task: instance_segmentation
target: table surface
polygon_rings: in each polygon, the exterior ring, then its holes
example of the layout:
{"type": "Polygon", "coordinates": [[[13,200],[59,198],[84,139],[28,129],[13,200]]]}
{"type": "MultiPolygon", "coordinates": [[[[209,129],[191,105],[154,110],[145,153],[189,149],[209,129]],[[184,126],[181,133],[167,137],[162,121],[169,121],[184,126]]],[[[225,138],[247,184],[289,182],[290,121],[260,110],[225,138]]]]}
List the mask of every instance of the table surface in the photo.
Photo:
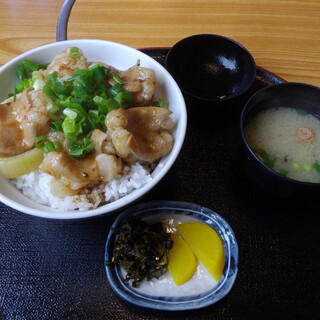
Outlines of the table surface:
{"type": "MultiPolygon", "coordinates": [[[[36,218],[17,212],[0,203],[0,319],[271,319],[279,316],[283,319],[317,319],[319,315],[320,295],[318,290],[320,275],[319,232],[320,222],[313,202],[305,203],[296,199],[279,200],[265,193],[243,177],[234,174],[232,170],[222,171],[229,166],[236,167],[237,159],[232,150],[239,109],[224,123],[203,117],[189,119],[186,141],[177,163],[158,187],[142,200],[172,200],[194,202],[214,209],[227,220],[234,230],[238,240],[240,261],[238,279],[229,295],[213,306],[190,312],[173,312],[155,311],[134,306],[120,299],[110,288],[105,277],[103,264],[104,242],[115,215],[88,220],[64,222],[36,218]]],[[[119,42],[136,48],[169,47],[181,39],[192,34],[211,33],[227,36],[243,44],[253,55],[258,66],[288,81],[303,82],[320,86],[320,2],[310,0],[292,1],[280,0],[264,1],[242,0],[238,1],[158,0],[92,1],[76,0],[69,21],[68,38],[98,38],[119,42]]],[[[1,13],[0,26],[0,65],[23,52],[37,46],[55,41],[57,20],[63,0],[32,1],[28,0],[0,0],[1,13]]],[[[260,83],[266,77],[263,73],[254,90],[269,83],[260,83]]],[[[194,103],[187,101],[188,108],[194,103]]],[[[239,101],[238,108],[245,102],[239,101]]],[[[270,81],[281,81],[276,78],[270,81]]]]}
{"type": "MultiPolygon", "coordinates": [[[[136,48],[153,47],[169,47],[186,36],[202,33],[210,33],[223,35],[231,38],[243,44],[253,55],[258,65],[270,71],[289,81],[304,82],[320,86],[320,35],[317,31],[320,27],[320,2],[316,0],[278,0],[266,1],[244,0],[201,0],[94,0],[77,0],[72,10],[69,22],[69,39],[82,38],[97,38],[119,42],[136,48]]],[[[55,29],[58,16],[63,0],[46,0],[42,1],[28,0],[0,0],[1,9],[0,32],[1,45],[0,50],[0,65],[19,54],[27,50],[43,44],[55,41],[55,29]]]]}

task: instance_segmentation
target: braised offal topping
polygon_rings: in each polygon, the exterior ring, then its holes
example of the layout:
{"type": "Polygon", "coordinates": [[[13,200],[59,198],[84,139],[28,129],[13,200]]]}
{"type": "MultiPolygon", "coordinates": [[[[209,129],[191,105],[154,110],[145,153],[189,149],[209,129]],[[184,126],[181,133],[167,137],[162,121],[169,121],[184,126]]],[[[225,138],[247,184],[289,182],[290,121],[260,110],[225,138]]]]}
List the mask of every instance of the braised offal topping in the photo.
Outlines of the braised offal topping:
{"type": "Polygon", "coordinates": [[[75,159],[69,156],[64,152],[53,151],[46,154],[42,163],[39,168],[41,172],[47,173],[53,176],[71,189],[75,190],[94,185],[99,181],[99,174],[97,165],[94,157],[90,156],[83,158],[79,159],[75,159]]]}
{"type": "Polygon", "coordinates": [[[156,76],[154,70],[147,68],[140,67],[140,62],[138,61],[134,66],[125,71],[121,71],[117,70],[118,73],[124,83],[124,89],[129,91],[133,93],[132,97],[132,101],[135,106],[143,106],[148,105],[151,101],[153,97],[156,84],[156,76]]]}
{"type": "Polygon", "coordinates": [[[57,71],[59,78],[66,80],[72,77],[74,73],[74,70],[82,70],[88,68],[88,63],[86,58],[83,54],[81,50],[77,50],[76,52],[72,52],[72,48],[68,48],[53,58],[52,62],[48,66],[43,72],[44,75],[47,76],[52,73],[57,71]]]}
{"type": "Polygon", "coordinates": [[[96,149],[92,154],[80,159],[75,159],[67,155],[67,152],[51,152],[45,155],[44,159],[40,167],[40,171],[47,173],[53,176],[71,189],[75,190],[95,185],[101,180],[105,182],[111,181],[123,168],[122,162],[125,162],[127,157],[131,154],[138,160],[151,162],[159,158],[171,150],[173,143],[173,139],[167,130],[173,129],[173,123],[170,117],[171,111],[162,108],[154,107],[138,107],[129,109],[118,109],[109,113],[107,117],[106,122],[108,129],[106,133],[96,130],[92,135],[93,141],[95,141],[96,149]]]}
{"type": "Polygon", "coordinates": [[[126,157],[131,153],[138,159],[146,161],[153,161],[161,157],[170,151],[173,145],[173,137],[167,132],[173,128],[173,123],[170,117],[171,111],[162,108],[152,107],[135,107],[137,108],[126,109],[118,109],[111,112],[107,115],[106,123],[108,128],[108,132],[119,155],[126,157]]]}
{"type": "Polygon", "coordinates": [[[173,123],[166,105],[155,101],[156,76],[154,70],[140,66],[140,60],[131,68],[123,71],[99,62],[89,63],[81,50],[74,47],[67,49],[55,56],[50,64],[44,66],[27,61],[19,68],[21,81],[15,89],[13,97],[1,106],[0,119],[0,156],[9,157],[20,154],[35,147],[44,152],[44,158],[39,168],[40,172],[51,175],[54,179],[55,189],[65,189],[67,194],[72,194],[107,183],[123,173],[124,167],[139,161],[153,168],[156,161],[173,148],[173,138],[169,131],[173,129],[173,123]]]}
{"type": "Polygon", "coordinates": [[[29,88],[24,90],[20,96],[14,102],[13,99],[8,99],[6,103],[0,105],[1,110],[0,115],[0,156],[5,156],[7,157],[19,154],[33,148],[35,136],[46,134],[49,130],[49,124],[50,118],[46,106],[49,100],[49,98],[40,90],[33,90],[33,88],[29,88]]]}

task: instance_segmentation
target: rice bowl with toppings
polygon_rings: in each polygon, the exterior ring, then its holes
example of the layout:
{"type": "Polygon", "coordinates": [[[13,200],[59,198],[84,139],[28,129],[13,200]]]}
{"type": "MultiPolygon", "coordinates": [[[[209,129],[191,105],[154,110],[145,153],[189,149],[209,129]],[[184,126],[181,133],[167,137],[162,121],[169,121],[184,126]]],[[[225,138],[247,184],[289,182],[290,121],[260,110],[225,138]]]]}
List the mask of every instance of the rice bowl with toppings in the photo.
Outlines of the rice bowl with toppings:
{"type": "MultiPolygon", "coordinates": [[[[74,219],[88,217],[115,211],[136,200],[142,196],[159,182],[172,166],[179,153],[183,143],[186,129],[186,113],[184,100],[178,86],[169,74],[160,64],[140,51],[116,43],[99,40],[69,40],[40,47],[30,51],[14,59],[1,68],[0,78],[10,80],[4,82],[1,100],[6,100],[6,94],[13,91],[14,85],[18,83],[14,70],[26,59],[42,64],[50,62],[56,56],[69,48],[79,48],[90,62],[97,62],[111,66],[119,70],[128,70],[139,61],[142,68],[149,68],[155,71],[156,79],[156,87],[152,96],[161,98],[169,103],[170,116],[174,125],[170,131],[173,142],[172,146],[164,153],[159,153],[159,158],[155,160],[147,155],[144,160],[140,147],[130,146],[134,154],[143,157],[138,161],[123,161],[121,169],[113,173],[112,179],[106,179],[104,183],[91,185],[80,193],[69,194],[65,197],[57,196],[50,191],[48,187],[52,181],[51,168],[47,170],[36,170],[10,180],[1,177],[0,182],[1,189],[0,200],[6,204],[16,209],[29,214],[48,218],[65,219],[74,219]],[[151,160],[146,164],[147,159],[151,160]]],[[[126,118],[135,118],[135,111],[141,117],[142,109],[127,112],[128,108],[120,108],[123,113],[127,113],[126,118]]],[[[54,162],[57,151],[53,150],[50,156],[54,162]]],[[[55,180],[61,181],[66,177],[56,176],[55,180]]],[[[74,162],[69,166],[74,169],[74,162]]],[[[111,118],[109,125],[114,122],[111,118]]],[[[146,109],[150,103],[146,103],[146,109]]]]}

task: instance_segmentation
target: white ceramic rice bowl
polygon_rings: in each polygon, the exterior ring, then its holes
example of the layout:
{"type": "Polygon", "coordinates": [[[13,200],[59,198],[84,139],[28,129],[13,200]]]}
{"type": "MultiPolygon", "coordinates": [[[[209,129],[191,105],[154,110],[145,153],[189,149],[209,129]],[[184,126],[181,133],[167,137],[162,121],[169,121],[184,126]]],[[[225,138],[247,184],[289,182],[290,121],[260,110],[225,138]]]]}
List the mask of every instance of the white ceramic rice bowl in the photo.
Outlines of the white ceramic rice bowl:
{"type": "Polygon", "coordinates": [[[83,211],[74,211],[62,212],[56,209],[42,205],[28,198],[7,179],[0,177],[0,201],[17,210],[31,215],[45,218],[58,219],[77,219],[90,217],[110,213],[118,210],[137,200],[153,188],[166,174],[174,163],[181,149],[185,137],[187,120],[186,108],[183,96],[178,86],[168,71],[152,58],[140,51],[124,45],[108,41],[89,39],[83,39],[79,40],[70,40],[58,42],[42,46],[31,50],[13,59],[0,68],[0,78],[1,84],[0,101],[4,101],[7,97],[8,93],[13,91],[14,87],[18,82],[15,71],[16,67],[21,64],[24,59],[28,59],[40,63],[47,63],[51,61],[53,57],[68,47],[80,47],[89,61],[97,61],[104,62],[121,70],[126,70],[135,64],[140,58],[141,66],[151,68],[156,72],[157,82],[157,86],[156,95],[165,99],[169,102],[169,109],[173,112],[171,116],[176,126],[172,134],[175,140],[174,146],[170,153],[163,157],[155,169],[152,173],[152,180],[140,188],[119,199],[95,209],[83,211]]]}

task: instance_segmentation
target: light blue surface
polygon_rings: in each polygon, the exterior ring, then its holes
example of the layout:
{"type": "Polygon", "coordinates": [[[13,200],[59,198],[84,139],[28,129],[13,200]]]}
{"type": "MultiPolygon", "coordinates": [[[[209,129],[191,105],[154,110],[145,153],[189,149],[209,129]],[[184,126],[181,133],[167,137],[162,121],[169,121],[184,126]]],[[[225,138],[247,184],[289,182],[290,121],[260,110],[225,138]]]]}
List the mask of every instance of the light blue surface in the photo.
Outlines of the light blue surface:
{"type": "MultiPolygon", "coordinates": [[[[139,292],[123,281],[119,267],[113,264],[106,267],[106,275],[112,289],[121,297],[129,302],[142,307],[165,310],[183,310],[196,309],[208,306],[218,301],[228,294],[232,287],[236,278],[238,267],[238,247],[234,233],[229,224],[223,218],[213,211],[207,208],[191,203],[167,201],[157,201],[155,202],[149,202],[135,205],[125,210],[118,216],[113,225],[112,228],[120,227],[131,215],[139,215],[140,218],[150,217],[151,214],[154,220],[157,215],[170,214],[177,215],[184,215],[208,224],[219,234],[224,244],[225,256],[225,265],[222,278],[211,290],[204,292],[200,294],[175,297],[159,296],[148,295],[139,292]]],[[[111,230],[107,239],[105,250],[105,261],[111,260],[116,239],[116,236],[111,230]]]]}

